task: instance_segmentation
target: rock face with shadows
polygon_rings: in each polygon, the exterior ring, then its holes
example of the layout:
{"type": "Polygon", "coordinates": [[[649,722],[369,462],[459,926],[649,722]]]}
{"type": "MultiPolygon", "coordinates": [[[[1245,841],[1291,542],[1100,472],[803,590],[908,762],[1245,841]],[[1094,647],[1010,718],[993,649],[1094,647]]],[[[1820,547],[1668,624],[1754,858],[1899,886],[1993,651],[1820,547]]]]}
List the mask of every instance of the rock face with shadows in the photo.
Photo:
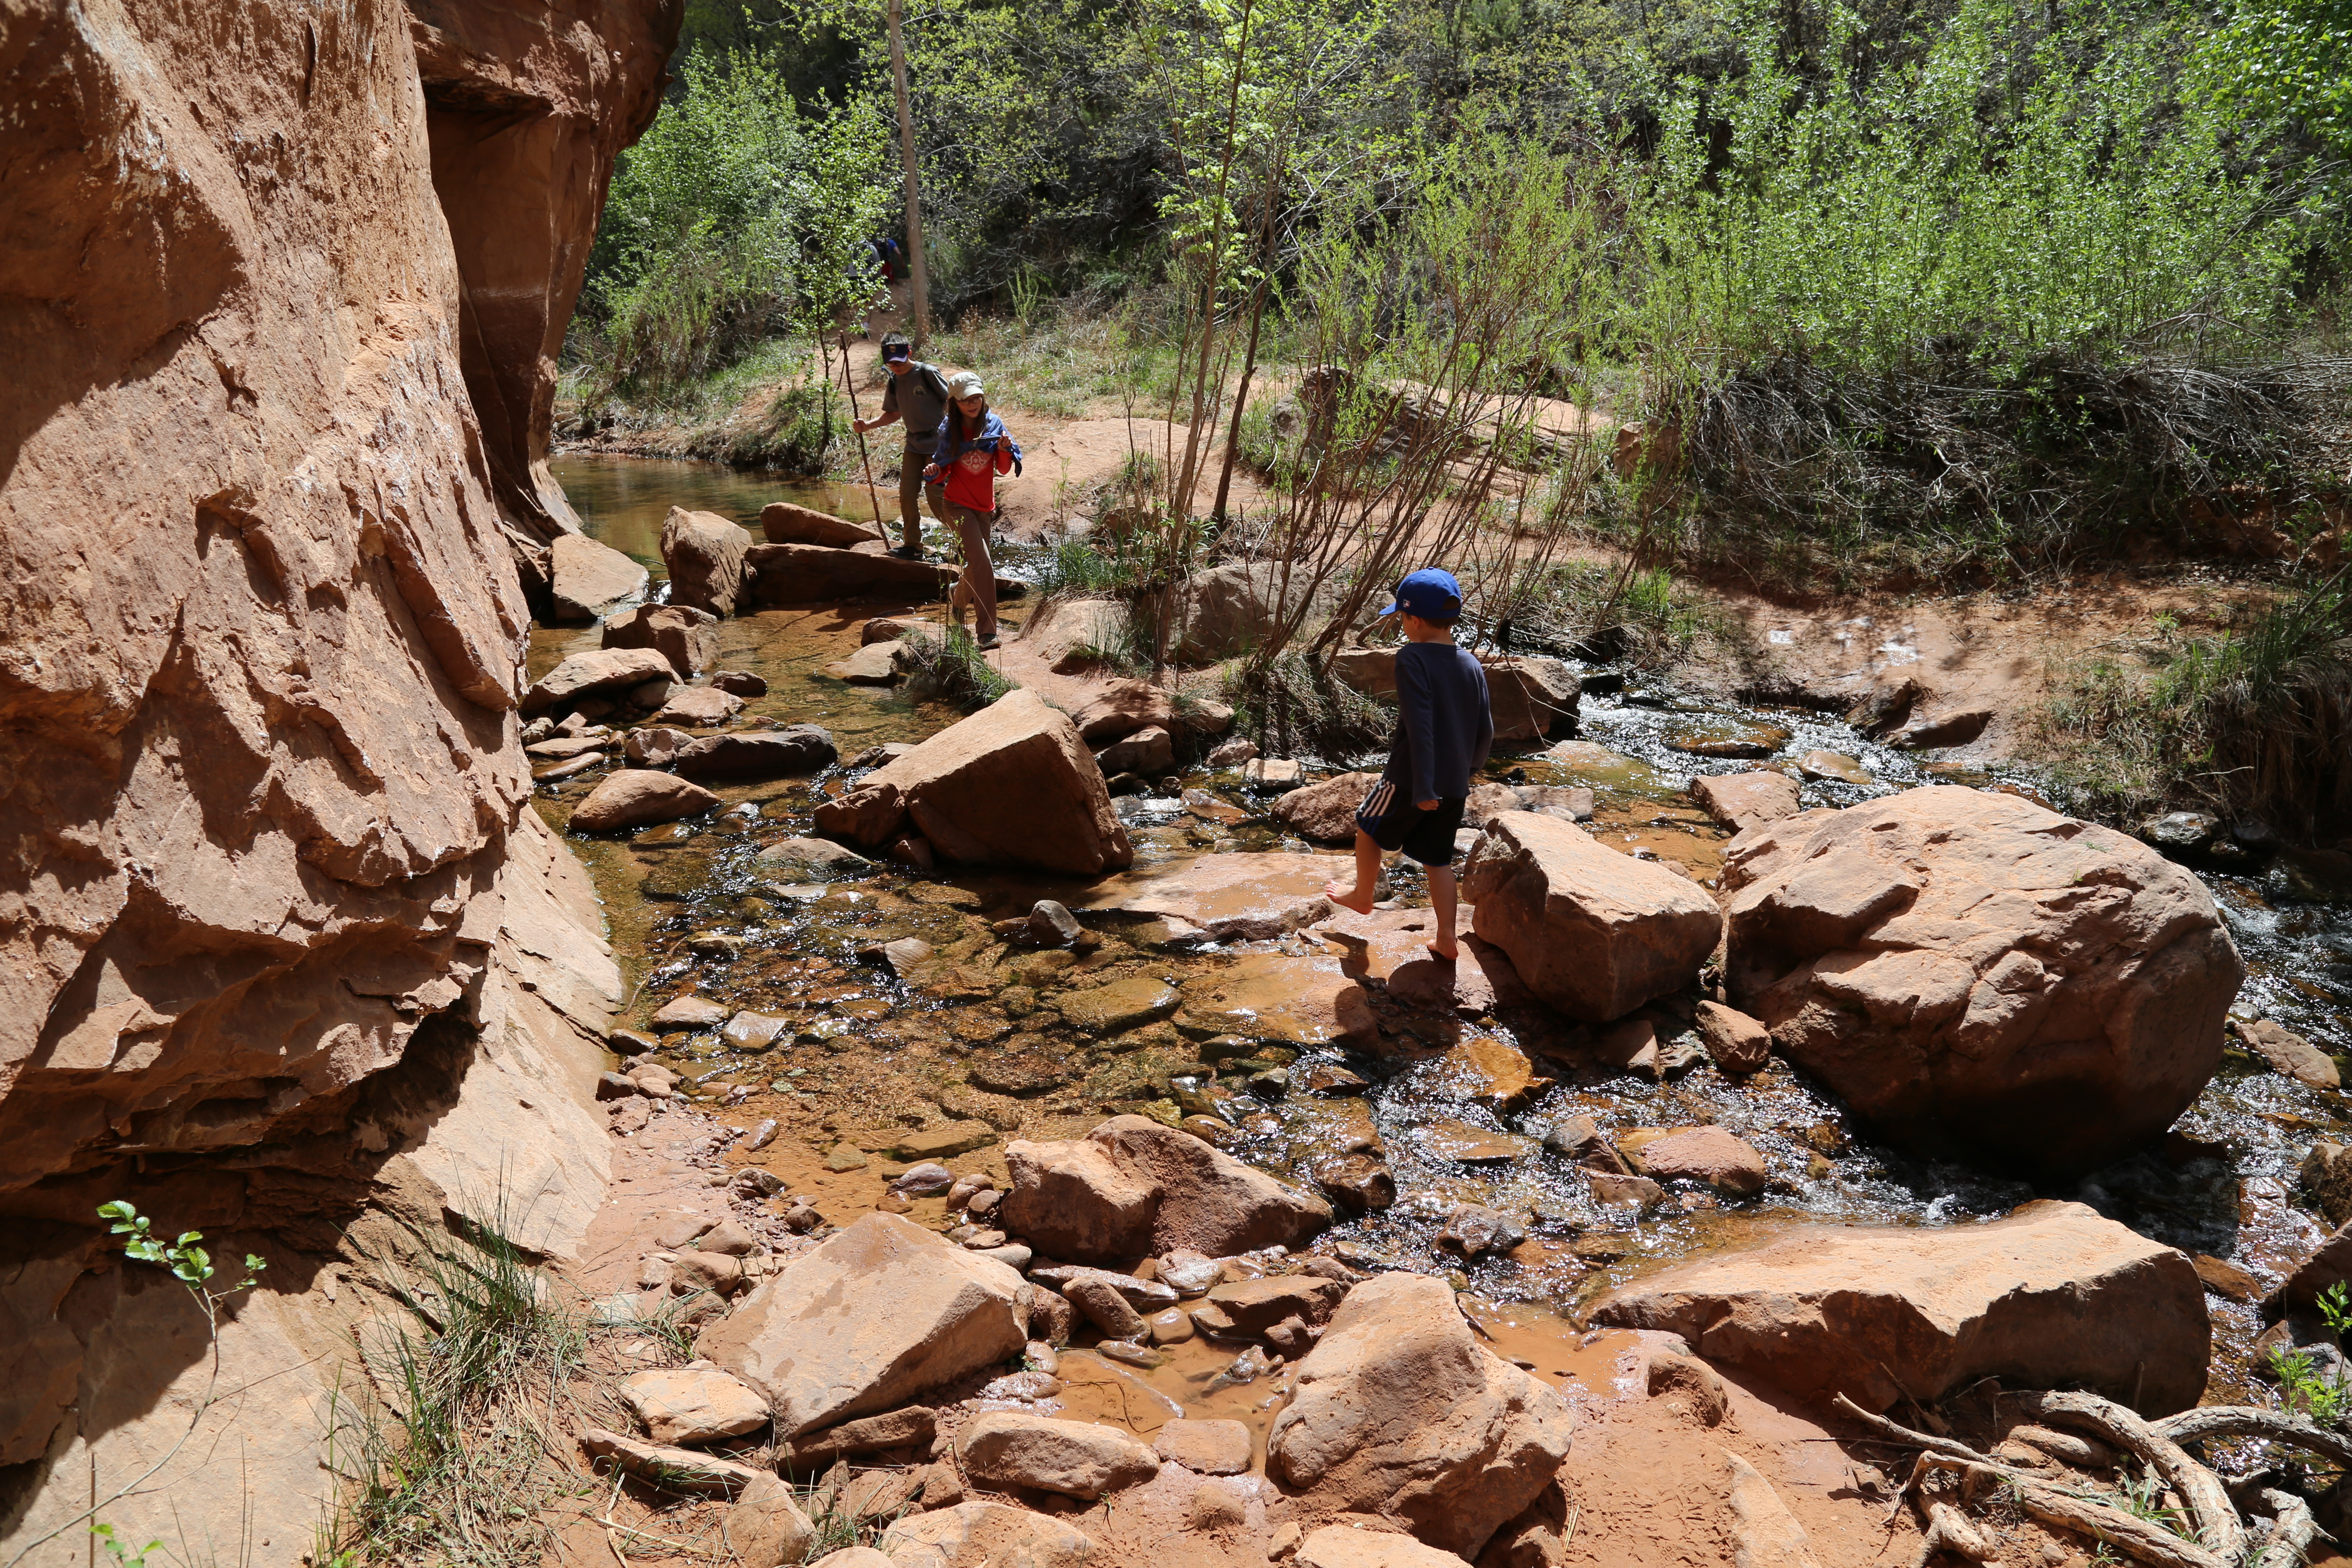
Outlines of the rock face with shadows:
{"type": "Polygon", "coordinates": [[[1296,1247],[1331,1221],[1329,1205],[1238,1162],[1200,1140],[1140,1116],[1120,1116],[1105,1122],[1084,1139],[1053,1143],[1017,1140],[1004,1147],[1011,1182],[996,1212],[1002,1227],[1055,1258],[1108,1265],[1184,1247],[1213,1258],[1277,1244],[1296,1247]]]}
{"type": "Polygon", "coordinates": [[[2204,1388],[2210,1335],[2202,1284],[2187,1255],[2147,1239],[2080,1204],[2032,1201],[1999,1221],[1927,1229],[1806,1228],[1750,1251],[1719,1255],[1643,1278],[1604,1297],[1587,1315],[1595,1323],[1678,1333],[1709,1361],[1746,1371],[1798,1394],[1822,1399],[1842,1392],[1870,1410],[1884,1410],[1906,1394],[1931,1403],[1984,1376],[2000,1376],[2009,1386],[2087,1387],[2156,1416],[2195,1405],[2204,1388]]]}
{"type": "Polygon", "coordinates": [[[1296,1397],[1275,1421],[1267,1444],[1267,1472],[1303,1492],[1312,1507],[1386,1516],[1426,1544],[1472,1559],[1496,1531],[1543,1492],[1570,1450],[1571,1409],[1555,1390],[1479,1345],[1444,1281],[1422,1275],[1391,1272],[1357,1285],[1349,1292],[1317,1345],[1298,1365],[1296,1397]]]}
{"type": "Polygon", "coordinates": [[[1716,946],[1722,921],[1712,903],[1696,885],[1654,863],[1640,861],[1603,847],[1573,823],[1541,812],[1503,812],[1492,817],[1465,864],[1461,896],[1475,906],[1475,934],[1507,953],[1518,976],[1534,994],[1571,1017],[1589,1022],[1611,1021],[1692,983],[1716,946]]]}
{"type": "Polygon", "coordinates": [[[702,1354],[767,1397],[779,1438],[788,1438],[895,1405],[1016,1354],[1025,1342],[1025,1320],[1015,1309],[1022,1278],[1005,1264],[955,1247],[897,1215],[870,1214],[759,1284],[728,1317],[705,1331],[697,1344],[702,1354]]]}
{"type": "Polygon", "coordinates": [[[2198,1094],[2221,1062],[2226,1013],[2245,970],[2209,894],[2195,877],[2124,834],[2058,816],[2014,796],[1948,786],[1918,789],[1839,811],[1813,811],[1740,835],[1726,856],[1727,985],[1731,1002],[1766,1025],[1780,1053],[1815,1075],[1890,1138],[2056,1180],[2097,1168],[2165,1131],[2198,1094]]]}
{"type": "Polygon", "coordinates": [[[866,775],[851,794],[819,806],[814,816],[819,831],[872,848],[884,847],[910,825],[945,859],[969,864],[1026,865],[1085,875],[1126,866],[1134,858],[1132,847],[1116,816],[1101,773],[1069,718],[1029,690],[1017,689],[866,775]]]}
{"type": "Polygon", "coordinates": [[[585,877],[530,808],[516,668],[568,513],[542,468],[555,360],[614,155],[654,112],[678,13],[659,0],[293,7],[244,0],[165,0],[140,6],[16,5],[0,26],[0,100],[10,106],[0,190],[0,1339],[40,1356],[0,1402],[0,1557],[72,1521],[90,1494],[136,1479],[184,1433],[210,1377],[202,1323],[176,1282],[120,1258],[90,1224],[109,1198],[272,1263],[222,1331],[222,1401],[164,1469],[106,1516],[128,1539],[308,1542],[325,1494],[323,1413],[353,1310],[310,1289],[338,1245],[399,1213],[423,1227],[467,1215],[547,1255],[573,1251],[602,1199],[607,1144],[592,1100],[600,1037],[621,991],[585,877]]]}

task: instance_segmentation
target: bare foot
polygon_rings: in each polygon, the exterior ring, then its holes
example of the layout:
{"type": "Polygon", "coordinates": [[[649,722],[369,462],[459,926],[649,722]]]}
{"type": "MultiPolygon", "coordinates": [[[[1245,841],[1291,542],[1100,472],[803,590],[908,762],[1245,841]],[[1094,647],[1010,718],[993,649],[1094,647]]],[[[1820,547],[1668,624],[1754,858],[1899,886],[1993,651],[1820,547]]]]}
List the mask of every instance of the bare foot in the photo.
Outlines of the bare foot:
{"type": "Polygon", "coordinates": [[[1433,955],[1444,963],[1454,963],[1458,957],[1458,944],[1448,946],[1434,941],[1423,944],[1433,955]]]}
{"type": "Polygon", "coordinates": [[[1353,884],[1335,880],[1326,884],[1325,894],[1334,903],[1361,914],[1371,913],[1373,906],[1373,893],[1371,889],[1360,889],[1353,884]]]}

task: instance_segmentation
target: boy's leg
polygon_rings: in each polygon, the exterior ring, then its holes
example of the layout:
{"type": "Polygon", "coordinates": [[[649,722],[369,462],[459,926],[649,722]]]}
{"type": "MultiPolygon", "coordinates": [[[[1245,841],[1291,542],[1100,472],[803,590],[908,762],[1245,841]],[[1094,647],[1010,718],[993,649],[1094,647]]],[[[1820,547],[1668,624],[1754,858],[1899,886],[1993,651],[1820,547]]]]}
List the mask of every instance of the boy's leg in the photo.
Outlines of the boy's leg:
{"type": "Polygon", "coordinates": [[[1458,956],[1458,943],[1454,930],[1457,892],[1456,876],[1449,863],[1444,866],[1429,865],[1425,869],[1438,933],[1427,945],[1432,952],[1450,962],[1458,956]]]}
{"type": "Polygon", "coordinates": [[[1354,856],[1355,868],[1352,885],[1336,879],[1326,884],[1325,893],[1333,902],[1360,913],[1370,913],[1376,895],[1382,855],[1381,846],[1360,826],[1356,837],[1354,856]]]}

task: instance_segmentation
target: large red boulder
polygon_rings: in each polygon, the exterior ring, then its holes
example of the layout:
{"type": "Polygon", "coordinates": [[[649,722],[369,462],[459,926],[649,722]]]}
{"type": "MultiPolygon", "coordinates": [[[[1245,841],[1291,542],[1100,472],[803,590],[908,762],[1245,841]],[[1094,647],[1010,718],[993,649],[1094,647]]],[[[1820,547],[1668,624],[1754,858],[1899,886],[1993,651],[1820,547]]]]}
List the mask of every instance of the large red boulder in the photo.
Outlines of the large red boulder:
{"type": "Polygon", "coordinates": [[[745,558],[754,541],[748,531],[719,514],[673,506],[666,516],[658,542],[671,585],[670,601],[719,616],[731,616],[746,598],[745,558]]]}
{"type": "Polygon", "coordinates": [[[1488,1351],[1475,1339],[1449,1285],[1433,1276],[1390,1272],[1350,1289],[1315,1347],[1298,1365],[1296,1395],[1272,1426],[1267,1442],[1267,1474],[1301,1491],[1312,1509],[1385,1515],[1427,1544],[1472,1559],[1499,1527],[1524,1510],[1549,1485],[1570,1449],[1573,1418],[1570,1405],[1553,1388],[1488,1351]]]}
{"type": "Polygon", "coordinates": [[[819,832],[878,849],[911,825],[941,858],[961,863],[1025,865],[1089,876],[1131,863],[1134,851],[1112,808],[1103,775],[1068,717],[1028,690],[1017,689],[864,776],[852,793],[819,806],[814,816],[819,832]]]}
{"type": "Polygon", "coordinates": [[[1120,1116],[1105,1122],[1082,1140],[1049,1142],[1016,1140],[1004,1147],[1011,1180],[995,1213],[1002,1228],[1059,1260],[1111,1265],[1185,1247],[1213,1258],[1275,1245],[1296,1247],[1331,1221],[1329,1205],[1226,1155],[1200,1139],[1139,1116],[1120,1116]]]}
{"type": "Polygon", "coordinates": [[[1569,1016],[1593,1023],[1619,1018],[1647,1002],[1691,985],[1717,944],[1722,922],[1713,902],[1694,883],[1657,863],[1638,860],[1602,846],[1573,823],[1542,812],[1507,811],[1494,815],[1467,860],[1461,896],[1475,907],[1475,936],[1502,949],[1530,990],[1569,1016]]]}
{"type": "Polygon", "coordinates": [[[1727,979],[1732,1003],[1767,1025],[1778,1051],[1821,1079],[1888,1137],[1922,1150],[1986,1162],[2035,1176],[2063,1179],[2113,1161],[2167,1129],[2200,1090],[2221,1061],[2225,1017],[2245,970],[2209,893],[2195,877],[2124,834],[2059,816],[2012,795],[1946,786],[1915,790],[1840,811],[1814,810],[1741,834],[1726,857],[1727,979]]]}
{"type": "Polygon", "coordinates": [[[2203,1392],[2211,1334],[2202,1285],[2188,1256],[2145,1237],[2079,1204],[2037,1200],[1994,1222],[1933,1228],[1805,1227],[1754,1250],[1718,1255],[1641,1279],[1605,1296],[1587,1314],[1595,1324],[1677,1332],[1708,1360],[1748,1371],[1793,1393],[1825,1398],[1841,1392],[1873,1411],[1906,1395],[1930,1404],[1988,1375],[2017,1387],[2086,1386],[2155,1416],[2194,1406],[2203,1392]]]}

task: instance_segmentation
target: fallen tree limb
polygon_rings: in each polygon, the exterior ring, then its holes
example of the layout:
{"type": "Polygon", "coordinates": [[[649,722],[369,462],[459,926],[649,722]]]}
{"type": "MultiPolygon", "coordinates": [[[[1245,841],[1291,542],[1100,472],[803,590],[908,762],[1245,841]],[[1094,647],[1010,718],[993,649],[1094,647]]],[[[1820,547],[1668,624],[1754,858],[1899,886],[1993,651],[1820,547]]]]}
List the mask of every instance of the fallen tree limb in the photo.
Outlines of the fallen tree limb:
{"type": "Polygon", "coordinates": [[[2246,1547],[2245,1529],[2218,1475],[2186,1453],[2179,1444],[2129,1409],[2095,1394],[2080,1392],[2027,1393],[2014,1396],[2033,1415],[2088,1426],[2110,1443],[2137,1456],[2179,1494],[2188,1508],[2200,1543],[2229,1563],[2243,1560],[2246,1547]]]}
{"type": "Polygon", "coordinates": [[[2237,1560],[2222,1558],[2162,1527],[2114,1508],[2067,1493],[1995,1464],[1958,1459],[1938,1454],[1922,1457],[1924,1465],[1958,1473],[1964,1480],[1999,1480],[2028,1515],[2044,1524],[2090,1537],[2154,1568],[2237,1568],[2237,1560]]]}
{"type": "Polygon", "coordinates": [[[1924,1434],[1864,1410],[1842,1394],[1832,1401],[1843,1411],[1897,1441],[1924,1450],[1913,1479],[1915,1484],[1927,1472],[1941,1470],[1960,1475],[1966,1490],[1989,1480],[2000,1483],[2030,1516],[2043,1523],[2108,1544],[2152,1568],[2240,1568],[2240,1556],[2223,1557],[2166,1529],[2114,1507],[2061,1491],[2026,1471],[1986,1458],[1958,1440],[1924,1434]]]}
{"type": "Polygon", "coordinates": [[[2261,1493],[2263,1501],[2273,1510],[2274,1526],[2249,1564],[2249,1568],[2300,1568],[2313,1541],[2320,1531],[2306,1500],[2272,1489],[2261,1493]]]}
{"type": "Polygon", "coordinates": [[[2196,1408],[2151,1423],[2155,1430],[2179,1446],[2222,1437],[2245,1436],[2267,1439],[2307,1450],[2352,1468],[2352,1438],[2287,1413],[2246,1406],[2214,1406],[2196,1408]]]}

